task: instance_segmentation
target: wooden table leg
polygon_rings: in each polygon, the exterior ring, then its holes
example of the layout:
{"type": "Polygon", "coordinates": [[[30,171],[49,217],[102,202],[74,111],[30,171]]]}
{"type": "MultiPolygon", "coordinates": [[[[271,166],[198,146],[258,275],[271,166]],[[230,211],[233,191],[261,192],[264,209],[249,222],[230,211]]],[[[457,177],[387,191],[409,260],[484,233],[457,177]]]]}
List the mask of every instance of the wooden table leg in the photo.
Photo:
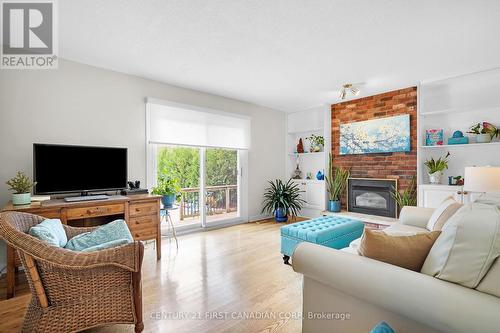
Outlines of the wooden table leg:
{"type": "Polygon", "coordinates": [[[160,260],[161,258],[161,237],[162,239],[161,230],[161,218],[160,211],[159,209],[157,217],[158,221],[157,227],[156,246],[157,256],[157,260],[160,260]]]}
{"type": "Polygon", "coordinates": [[[7,289],[7,299],[14,297],[15,293],[15,249],[7,244],[7,273],[6,277],[7,289]]]}

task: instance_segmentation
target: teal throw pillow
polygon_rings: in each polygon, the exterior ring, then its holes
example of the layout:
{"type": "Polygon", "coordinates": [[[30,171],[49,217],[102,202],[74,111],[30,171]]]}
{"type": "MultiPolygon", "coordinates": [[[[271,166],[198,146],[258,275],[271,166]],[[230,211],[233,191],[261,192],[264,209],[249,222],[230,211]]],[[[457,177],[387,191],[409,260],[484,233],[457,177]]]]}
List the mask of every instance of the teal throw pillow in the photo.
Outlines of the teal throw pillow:
{"type": "Polygon", "coordinates": [[[51,246],[64,247],[66,246],[68,239],[60,219],[46,219],[37,225],[30,228],[29,231],[30,235],[39,239],[51,245],[51,246]]]}
{"type": "Polygon", "coordinates": [[[370,332],[371,333],[395,333],[395,332],[387,323],[382,321],[373,328],[370,332]]]}
{"type": "Polygon", "coordinates": [[[119,239],[111,241],[105,243],[93,246],[82,250],[81,252],[89,252],[102,250],[119,246],[130,243],[131,241],[127,239],[119,239]]]}
{"type": "Polygon", "coordinates": [[[95,231],[80,234],[70,239],[64,248],[75,251],[83,251],[87,249],[87,251],[95,251],[102,248],[95,248],[98,246],[102,246],[107,243],[119,241],[119,242],[110,244],[110,246],[104,248],[125,244],[123,242],[129,243],[134,241],[126,223],[123,219],[121,219],[99,226],[95,231]]]}

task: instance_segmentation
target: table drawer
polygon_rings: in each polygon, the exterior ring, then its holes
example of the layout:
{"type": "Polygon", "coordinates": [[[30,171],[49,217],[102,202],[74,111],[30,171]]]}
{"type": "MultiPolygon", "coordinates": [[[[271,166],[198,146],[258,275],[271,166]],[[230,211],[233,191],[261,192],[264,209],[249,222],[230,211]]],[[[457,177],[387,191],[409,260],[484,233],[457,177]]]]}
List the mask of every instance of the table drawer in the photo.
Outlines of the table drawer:
{"type": "Polygon", "coordinates": [[[115,204],[113,205],[104,205],[88,207],[76,208],[71,208],[67,210],[67,220],[76,219],[94,217],[102,216],[119,214],[124,213],[125,209],[123,204],[115,204]]]}
{"type": "Polygon", "coordinates": [[[143,240],[156,239],[158,231],[158,227],[154,225],[154,227],[136,230],[131,230],[132,235],[135,241],[136,240],[143,240]]]}
{"type": "Polygon", "coordinates": [[[153,202],[132,203],[130,205],[130,217],[142,216],[147,215],[157,214],[159,210],[159,206],[158,201],[151,201],[153,202]]]}
{"type": "Polygon", "coordinates": [[[142,216],[138,217],[133,217],[129,219],[129,228],[132,230],[138,230],[148,228],[156,228],[158,224],[158,217],[155,213],[155,215],[142,216]]]}

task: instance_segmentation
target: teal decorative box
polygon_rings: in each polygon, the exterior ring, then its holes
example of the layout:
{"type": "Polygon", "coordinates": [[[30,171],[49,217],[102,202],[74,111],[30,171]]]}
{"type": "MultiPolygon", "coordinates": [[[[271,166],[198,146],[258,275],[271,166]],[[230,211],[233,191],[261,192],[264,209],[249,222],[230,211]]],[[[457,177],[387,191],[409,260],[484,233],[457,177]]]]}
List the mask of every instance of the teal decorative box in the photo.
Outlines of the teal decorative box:
{"type": "Polygon", "coordinates": [[[453,138],[453,137],[448,139],[448,145],[464,144],[468,144],[469,142],[469,138],[467,137],[459,137],[453,138]]]}

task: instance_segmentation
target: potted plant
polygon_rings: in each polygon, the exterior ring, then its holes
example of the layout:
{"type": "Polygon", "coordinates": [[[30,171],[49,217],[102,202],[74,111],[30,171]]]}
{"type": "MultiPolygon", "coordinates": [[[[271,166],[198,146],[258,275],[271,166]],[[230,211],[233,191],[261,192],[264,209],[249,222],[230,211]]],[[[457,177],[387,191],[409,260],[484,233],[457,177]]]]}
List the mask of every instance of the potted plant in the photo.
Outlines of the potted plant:
{"type": "Polygon", "coordinates": [[[172,207],[176,199],[177,195],[180,191],[180,187],[177,180],[168,175],[161,175],[158,180],[158,185],[152,188],[152,193],[158,195],[162,195],[162,202],[164,207],[168,208],[172,207]]]}
{"type": "Polygon", "coordinates": [[[398,207],[398,212],[405,206],[417,206],[417,193],[416,178],[417,177],[413,176],[410,182],[405,190],[401,192],[394,188],[391,194],[395,201],[398,207]]]}
{"type": "Polygon", "coordinates": [[[324,137],[319,135],[311,134],[311,136],[306,138],[307,139],[310,141],[310,152],[319,152],[323,149],[324,143],[324,137]]]}
{"type": "Polygon", "coordinates": [[[448,158],[450,155],[449,151],[444,157],[441,157],[435,161],[433,157],[429,160],[425,160],[424,164],[427,168],[430,181],[431,184],[438,184],[441,182],[441,178],[444,170],[448,169],[448,158]]]}
{"type": "Polygon", "coordinates": [[[10,190],[14,191],[12,197],[12,201],[13,205],[27,205],[31,203],[31,192],[33,188],[36,184],[36,182],[34,182],[22,172],[18,171],[15,177],[6,182],[10,190]]]}
{"type": "Polygon", "coordinates": [[[487,122],[482,122],[484,123],[479,123],[476,125],[470,128],[470,130],[466,133],[475,134],[476,136],[476,142],[479,143],[489,143],[494,138],[500,136],[500,129],[498,129],[493,125],[492,124],[487,122]]]}
{"type": "Polygon", "coordinates": [[[285,183],[278,179],[274,181],[269,181],[270,186],[266,190],[264,194],[262,213],[274,214],[275,220],[278,222],[286,222],[288,219],[288,215],[296,216],[302,208],[305,201],[299,197],[302,192],[297,184],[290,179],[285,183]]]}
{"type": "Polygon", "coordinates": [[[326,185],[329,198],[328,207],[328,211],[333,212],[341,212],[341,198],[346,188],[348,179],[350,176],[350,171],[339,167],[336,168],[332,166],[332,156],[330,155],[328,174],[325,178],[326,185]]]}

